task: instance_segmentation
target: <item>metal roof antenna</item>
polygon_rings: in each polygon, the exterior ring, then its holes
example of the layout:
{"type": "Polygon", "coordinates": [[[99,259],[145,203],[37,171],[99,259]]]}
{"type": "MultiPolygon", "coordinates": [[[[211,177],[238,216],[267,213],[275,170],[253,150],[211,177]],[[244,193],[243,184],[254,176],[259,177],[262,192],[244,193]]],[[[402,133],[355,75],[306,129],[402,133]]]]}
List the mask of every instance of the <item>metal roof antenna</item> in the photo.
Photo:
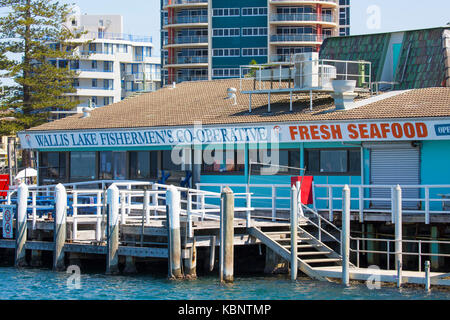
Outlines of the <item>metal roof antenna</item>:
{"type": "Polygon", "coordinates": [[[237,89],[235,88],[229,88],[227,89],[228,97],[224,99],[226,100],[230,100],[233,99],[234,101],[233,105],[237,105],[237,97],[236,92],[237,94],[237,89]]]}

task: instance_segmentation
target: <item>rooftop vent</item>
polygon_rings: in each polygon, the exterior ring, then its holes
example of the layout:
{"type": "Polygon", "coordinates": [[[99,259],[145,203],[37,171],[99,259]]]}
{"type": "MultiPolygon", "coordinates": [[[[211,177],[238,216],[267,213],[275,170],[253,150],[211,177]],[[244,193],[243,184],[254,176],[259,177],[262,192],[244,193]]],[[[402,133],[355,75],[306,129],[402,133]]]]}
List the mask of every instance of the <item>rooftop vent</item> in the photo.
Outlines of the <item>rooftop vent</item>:
{"type": "Polygon", "coordinates": [[[227,91],[228,97],[224,99],[227,100],[231,100],[232,98],[234,102],[233,105],[237,105],[237,95],[236,97],[237,89],[235,88],[228,88],[227,91]]]}
{"type": "Polygon", "coordinates": [[[333,80],[331,83],[334,92],[331,95],[335,102],[336,110],[349,110],[354,108],[354,100],[357,95],[358,94],[354,93],[356,86],[356,80],[333,80]]]}
{"type": "Polygon", "coordinates": [[[82,119],[87,118],[89,118],[91,115],[92,110],[93,112],[93,108],[88,107],[84,107],[82,110],[83,112],[83,116],[81,117],[82,119]]]}

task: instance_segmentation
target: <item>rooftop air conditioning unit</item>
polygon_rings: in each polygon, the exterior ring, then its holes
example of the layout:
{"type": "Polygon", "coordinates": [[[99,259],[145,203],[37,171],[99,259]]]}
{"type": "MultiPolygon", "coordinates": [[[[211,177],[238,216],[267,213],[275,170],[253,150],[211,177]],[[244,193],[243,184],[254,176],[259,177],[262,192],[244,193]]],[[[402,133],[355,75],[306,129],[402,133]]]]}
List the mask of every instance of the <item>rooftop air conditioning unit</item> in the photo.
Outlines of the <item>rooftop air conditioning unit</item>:
{"type": "Polygon", "coordinates": [[[312,52],[308,53],[300,53],[294,55],[294,87],[300,89],[313,88],[317,88],[319,85],[319,54],[316,52],[312,52]]]}

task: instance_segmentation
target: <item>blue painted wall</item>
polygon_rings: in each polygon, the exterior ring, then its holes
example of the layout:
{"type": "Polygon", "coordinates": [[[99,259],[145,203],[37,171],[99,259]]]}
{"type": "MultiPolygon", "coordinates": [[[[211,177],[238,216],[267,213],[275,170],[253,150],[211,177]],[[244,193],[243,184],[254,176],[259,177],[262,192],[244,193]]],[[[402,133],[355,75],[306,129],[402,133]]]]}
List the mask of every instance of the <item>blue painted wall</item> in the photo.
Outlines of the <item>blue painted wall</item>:
{"type": "MultiPolygon", "coordinates": [[[[240,37],[212,37],[212,49],[219,48],[268,48],[268,40],[267,36],[260,36],[242,37],[242,33],[240,37]]],[[[267,16],[241,16],[239,17],[213,17],[212,24],[212,28],[233,28],[254,27],[267,27],[267,16]]],[[[238,68],[242,65],[248,65],[253,59],[259,64],[267,63],[267,56],[251,57],[241,57],[213,57],[212,62],[212,68],[238,68]]],[[[242,8],[249,7],[267,7],[267,0],[214,0],[212,6],[214,8],[241,8],[241,14],[242,12],[242,8]]]]}

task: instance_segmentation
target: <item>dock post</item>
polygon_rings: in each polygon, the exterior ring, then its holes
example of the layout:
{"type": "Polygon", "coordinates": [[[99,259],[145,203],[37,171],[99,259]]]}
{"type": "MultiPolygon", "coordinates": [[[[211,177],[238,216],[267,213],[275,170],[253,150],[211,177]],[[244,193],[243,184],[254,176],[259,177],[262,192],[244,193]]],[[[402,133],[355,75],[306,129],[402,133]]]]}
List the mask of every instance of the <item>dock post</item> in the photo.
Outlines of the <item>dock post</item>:
{"type": "Polygon", "coordinates": [[[401,268],[400,265],[402,262],[402,192],[401,188],[398,184],[394,191],[394,204],[395,228],[395,264],[397,270],[401,268]]]}
{"type": "Polygon", "coordinates": [[[65,271],[64,254],[64,246],[66,239],[67,196],[67,193],[65,188],[62,184],[58,184],[55,188],[56,196],[55,194],[56,201],[55,205],[54,234],[54,246],[53,269],[56,271],[65,271]]]}
{"type": "Polygon", "coordinates": [[[425,264],[425,290],[429,292],[431,290],[430,273],[430,261],[426,261],[425,264]]]}
{"type": "Polygon", "coordinates": [[[119,231],[118,225],[119,217],[119,190],[117,186],[113,184],[108,188],[107,193],[107,218],[108,222],[107,235],[107,268],[106,273],[111,275],[112,274],[119,274],[118,261],[119,231]]]}
{"type": "Polygon", "coordinates": [[[166,197],[167,212],[168,234],[169,263],[169,279],[179,279],[183,278],[181,267],[181,245],[180,222],[181,202],[181,198],[180,193],[174,186],[170,186],[167,190],[166,197]]]}
{"type": "Polygon", "coordinates": [[[211,273],[214,269],[215,261],[215,254],[216,240],[216,236],[212,236],[210,240],[210,253],[209,266],[209,270],[211,273]]]}
{"type": "MultiPolygon", "coordinates": [[[[440,257],[438,256],[431,256],[431,261],[430,261],[432,269],[434,270],[438,270],[440,266],[440,257]]],[[[431,240],[434,241],[438,241],[439,239],[439,228],[436,226],[431,226],[431,240]]],[[[430,245],[430,249],[432,254],[439,254],[440,248],[439,243],[431,243],[430,245]]]]}
{"type": "Polygon", "coordinates": [[[296,281],[298,273],[298,245],[297,247],[298,239],[298,204],[299,206],[298,199],[298,189],[294,186],[292,186],[291,191],[291,210],[290,214],[291,226],[291,280],[296,281]]]}
{"type": "Polygon", "coordinates": [[[342,227],[341,251],[342,257],[342,284],[348,287],[350,284],[349,268],[350,262],[349,264],[350,252],[350,207],[351,203],[350,198],[350,189],[348,185],[345,185],[343,192],[343,204],[342,227]]]}
{"type": "Polygon", "coordinates": [[[125,265],[125,267],[123,271],[124,274],[132,274],[137,273],[137,271],[135,261],[135,257],[131,256],[126,256],[125,265]]]}
{"type": "Polygon", "coordinates": [[[17,198],[17,207],[16,230],[16,234],[15,257],[15,267],[22,267],[27,265],[26,260],[26,253],[25,246],[27,238],[27,205],[29,190],[28,192],[28,187],[24,182],[18,187],[17,198]]]}
{"type": "Polygon", "coordinates": [[[234,282],[234,196],[233,192],[229,187],[225,187],[221,195],[221,215],[220,226],[221,232],[220,249],[221,247],[220,278],[221,282],[230,283],[234,282]]]}
{"type": "Polygon", "coordinates": [[[185,259],[185,277],[192,280],[197,278],[196,268],[197,262],[197,253],[195,237],[190,239],[188,239],[188,240],[191,245],[189,249],[189,255],[190,256],[185,259]]]}

